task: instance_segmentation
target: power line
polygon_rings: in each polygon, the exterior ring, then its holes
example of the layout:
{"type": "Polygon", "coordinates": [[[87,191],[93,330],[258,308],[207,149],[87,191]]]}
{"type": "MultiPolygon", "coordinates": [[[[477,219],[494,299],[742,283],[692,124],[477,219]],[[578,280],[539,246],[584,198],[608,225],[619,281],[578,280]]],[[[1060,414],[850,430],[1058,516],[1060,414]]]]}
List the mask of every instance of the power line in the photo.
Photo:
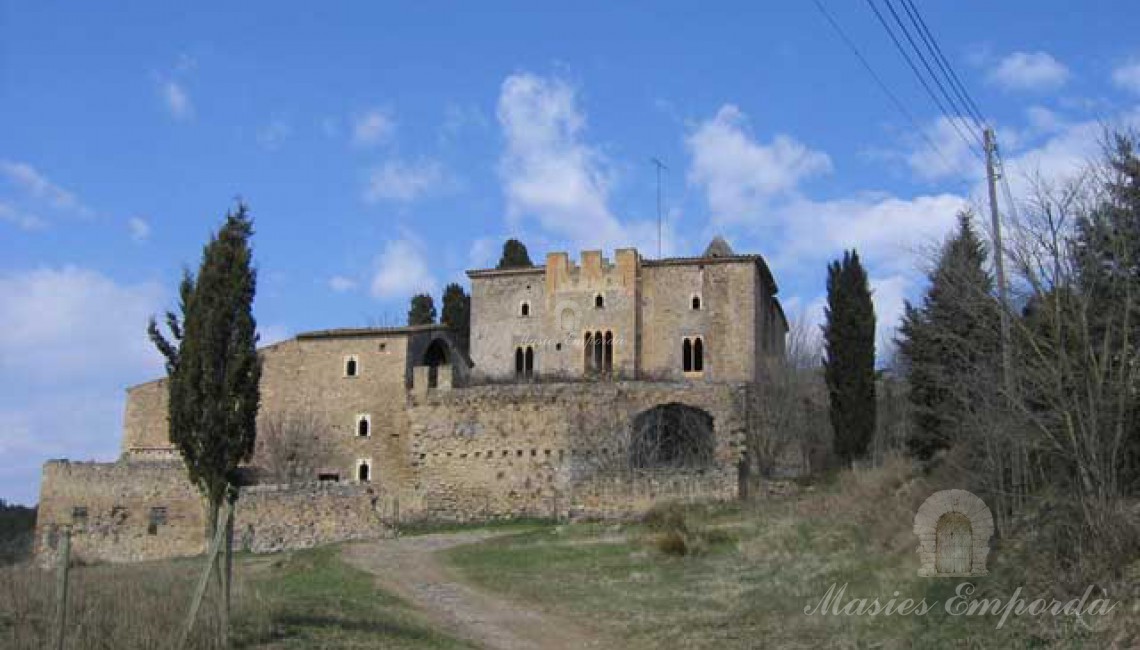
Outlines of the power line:
{"type": "Polygon", "coordinates": [[[943,151],[929,136],[926,131],[915,118],[905,105],[890,89],[864,56],[856,45],[826,9],[820,0],[813,0],[816,7],[830,25],[835,32],[844,42],[877,84],[882,91],[891,101],[898,110],[902,113],[933,151],[938,154],[949,170],[953,166],[943,151]]]}
{"type": "Polygon", "coordinates": [[[943,52],[936,39],[930,30],[916,5],[910,0],[903,0],[905,6],[909,6],[910,11],[917,20],[920,27],[920,31],[928,45],[933,46],[936,60],[940,61],[940,67],[944,66],[944,71],[948,74],[951,84],[967,106],[971,111],[971,115],[979,125],[984,125],[986,121],[983,113],[961,81],[953,67],[943,52]]]}
{"type": "Polygon", "coordinates": [[[917,67],[891,28],[882,14],[872,0],[866,0],[866,4],[871,8],[881,25],[888,34],[897,49],[909,66],[939,110],[947,119],[972,154],[979,158],[981,158],[974,144],[965,135],[956,121],[951,118],[948,112],[917,67]]]}
{"type": "Polygon", "coordinates": [[[925,69],[953,110],[952,119],[957,119],[966,129],[972,135],[977,139],[979,144],[984,145],[979,135],[967,121],[961,116],[968,112],[964,107],[960,107],[952,94],[947,91],[938,74],[934,71],[926,57],[916,43],[909,30],[901,19],[891,0],[883,0],[887,7],[914,52],[919,58],[925,69]]]}

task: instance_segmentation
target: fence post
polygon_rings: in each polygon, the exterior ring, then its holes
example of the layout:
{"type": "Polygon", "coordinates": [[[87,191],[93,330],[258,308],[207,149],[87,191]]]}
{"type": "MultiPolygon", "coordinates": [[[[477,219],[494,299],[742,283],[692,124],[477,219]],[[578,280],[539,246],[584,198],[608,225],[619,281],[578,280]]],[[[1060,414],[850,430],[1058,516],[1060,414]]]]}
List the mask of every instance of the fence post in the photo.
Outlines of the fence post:
{"type": "MultiPolygon", "coordinates": [[[[196,587],[188,617],[177,646],[180,649],[184,648],[196,621],[198,612],[206,590],[210,576],[213,570],[226,528],[219,515],[214,537],[209,548],[207,562],[202,574],[196,587]]],[[[227,499],[221,508],[227,512],[218,514],[229,517],[228,509],[231,507],[227,499]]]]}
{"type": "Polygon", "coordinates": [[[64,528],[61,544],[57,574],[56,606],[55,619],[56,623],[54,647],[58,650],[64,649],[66,622],[70,558],[71,536],[70,528],[64,528]]]}

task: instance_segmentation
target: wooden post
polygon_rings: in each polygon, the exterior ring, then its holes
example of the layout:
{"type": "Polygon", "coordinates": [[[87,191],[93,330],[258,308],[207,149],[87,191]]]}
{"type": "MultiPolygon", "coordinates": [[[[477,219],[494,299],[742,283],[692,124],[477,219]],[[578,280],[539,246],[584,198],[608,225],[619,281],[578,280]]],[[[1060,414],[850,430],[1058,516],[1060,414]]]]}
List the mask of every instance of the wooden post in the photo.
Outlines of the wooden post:
{"type": "Polygon", "coordinates": [[[71,539],[71,533],[70,528],[64,528],[59,555],[59,560],[57,572],[57,597],[55,617],[56,626],[54,647],[58,650],[64,649],[65,639],[67,606],[71,539]]]}
{"type": "MultiPolygon", "coordinates": [[[[208,551],[206,564],[195,590],[187,620],[182,631],[177,647],[180,650],[185,647],[194,626],[210,577],[215,565],[226,527],[219,522],[215,526],[215,534],[208,551]]],[[[230,506],[227,502],[222,508],[228,510],[230,506]]]]}

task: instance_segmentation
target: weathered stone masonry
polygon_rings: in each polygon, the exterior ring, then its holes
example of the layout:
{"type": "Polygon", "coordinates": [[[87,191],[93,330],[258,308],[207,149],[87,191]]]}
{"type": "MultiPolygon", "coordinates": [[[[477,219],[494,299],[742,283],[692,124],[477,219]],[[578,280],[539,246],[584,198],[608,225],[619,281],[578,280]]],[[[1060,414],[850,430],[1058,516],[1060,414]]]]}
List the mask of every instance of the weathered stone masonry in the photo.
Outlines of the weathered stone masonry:
{"type": "MultiPolygon", "coordinates": [[[[258,448],[247,472],[254,484],[243,487],[236,516],[235,545],[261,552],[388,534],[395,522],[422,519],[466,520],[520,516],[630,516],[663,499],[734,499],[747,419],[747,393],[761,379],[766,357],[782,355],[786,324],[767,265],[757,255],[736,255],[720,240],[700,257],[644,261],[634,249],[619,249],[612,264],[598,251],[585,251],[578,266],[564,253],[549,254],[545,265],[521,269],[471,271],[472,319],[470,355],[460,350],[451,334],[439,326],[311,331],[261,350],[263,366],[259,429],[283,414],[306,412],[317,425],[313,453],[323,464],[297,485],[268,485],[266,450],[258,448]],[[704,435],[712,455],[697,465],[642,466],[630,460],[635,420],[666,405],[680,405],[712,423],[704,435]]],[[[121,460],[114,463],[49,462],[44,469],[36,547],[42,560],[49,560],[61,528],[71,528],[77,555],[86,560],[132,561],[201,553],[205,545],[202,503],[167,435],[165,380],[156,380],[127,390],[121,460]]]]}

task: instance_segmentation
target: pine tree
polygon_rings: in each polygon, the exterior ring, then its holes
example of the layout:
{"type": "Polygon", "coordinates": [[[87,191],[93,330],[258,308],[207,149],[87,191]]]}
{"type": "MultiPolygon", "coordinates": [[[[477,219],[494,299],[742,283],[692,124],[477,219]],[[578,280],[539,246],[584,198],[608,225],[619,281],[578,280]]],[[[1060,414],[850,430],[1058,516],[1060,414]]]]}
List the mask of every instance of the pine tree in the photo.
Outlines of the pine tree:
{"type": "Polygon", "coordinates": [[[521,241],[512,238],[507,240],[504,244],[501,258],[497,266],[498,269],[520,268],[533,266],[526,247],[521,241]]]}
{"type": "Polygon", "coordinates": [[[843,259],[829,264],[827,284],[828,301],[823,328],[825,350],[824,371],[829,393],[830,417],[834,434],[834,447],[837,455],[847,466],[854,459],[864,455],[874,434],[877,404],[875,392],[875,315],[867,276],[856,251],[844,252],[843,259]]]}
{"type": "Polygon", "coordinates": [[[470,327],[470,298],[459,283],[451,283],[445,288],[442,299],[441,323],[447,326],[455,334],[461,348],[465,352],[469,350],[470,327]]]}
{"type": "Polygon", "coordinates": [[[993,296],[994,282],[986,267],[988,249],[973,226],[971,213],[961,213],[957,229],[944,245],[929,277],[930,285],[920,308],[907,302],[897,341],[908,374],[909,394],[915,426],[907,443],[912,455],[926,460],[939,450],[950,447],[962,434],[964,416],[972,406],[981,402],[982,391],[993,391],[1000,382],[1000,346],[998,305],[993,296]]]}
{"type": "Polygon", "coordinates": [[[423,325],[435,324],[437,314],[433,299],[430,294],[418,294],[412,297],[408,314],[408,326],[423,325]]]}
{"type": "MultiPolygon", "coordinates": [[[[164,336],[153,318],[149,321],[148,335],[166,359],[169,395],[168,415],[170,440],[179,448],[191,480],[206,498],[208,537],[220,526],[232,527],[232,513],[225,523],[218,520],[224,500],[237,500],[238,466],[251,458],[255,446],[261,366],[256,347],[258,338],[252,305],[256,289],[256,278],[249,241],[254,232],[246,204],[239,202],[235,210],[228,213],[221,229],[205,245],[197,277],[185,271],[180,287],[180,315],[168,311],[166,319],[171,339],[164,336]]],[[[223,592],[223,613],[229,610],[230,535],[226,535],[222,563],[218,564],[223,592]]]]}

